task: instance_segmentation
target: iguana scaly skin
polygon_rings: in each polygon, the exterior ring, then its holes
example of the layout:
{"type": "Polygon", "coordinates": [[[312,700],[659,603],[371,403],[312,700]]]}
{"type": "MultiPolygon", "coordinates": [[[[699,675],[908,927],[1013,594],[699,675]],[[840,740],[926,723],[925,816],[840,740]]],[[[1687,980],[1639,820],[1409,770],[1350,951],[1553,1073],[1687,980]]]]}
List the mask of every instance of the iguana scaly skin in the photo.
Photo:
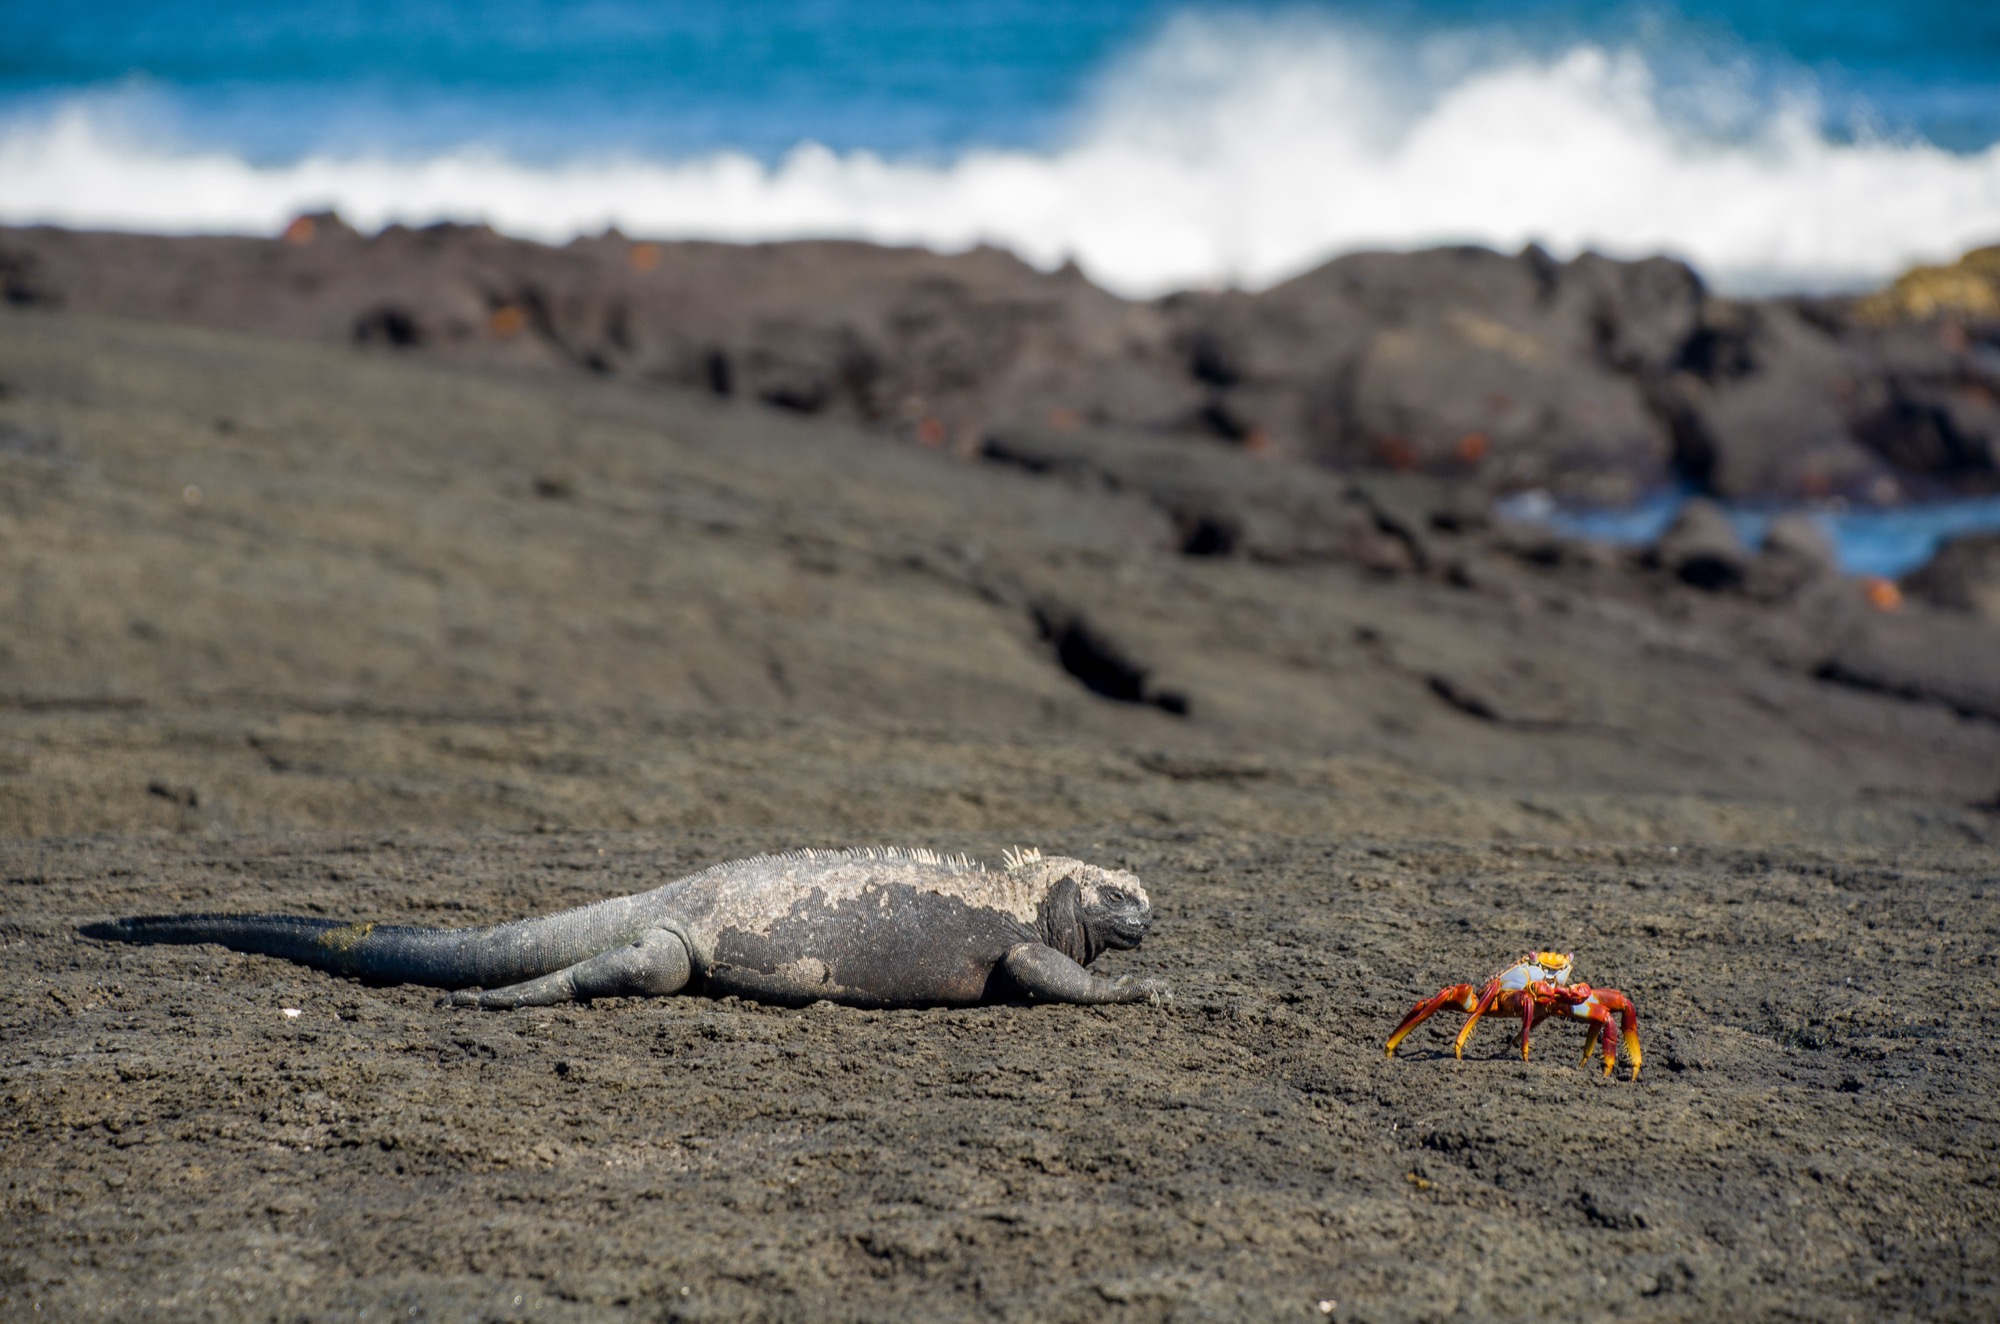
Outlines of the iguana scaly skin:
{"type": "Polygon", "coordinates": [[[1161,980],[1101,977],[1085,969],[1102,951],[1136,947],[1153,921],[1149,898],[1133,875],[1033,851],[1008,853],[1001,870],[923,850],[874,849],[765,855],[721,864],[652,890],[535,918],[481,928],[455,929],[392,926],[287,916],[191,915],[126,918],[82,927],[88,937],[139,943],[215,943],[234,950],[278,956],[326,971],[384,983],[410,983],[456,990],[449,1003],[499,1009],[617,996],[667,995],[688,990],[798,1006],[819,999],[866,1007],[959,1006],[1018,996],[1073,1003],[1160,1001],[1168,992],[1161,980]]]}

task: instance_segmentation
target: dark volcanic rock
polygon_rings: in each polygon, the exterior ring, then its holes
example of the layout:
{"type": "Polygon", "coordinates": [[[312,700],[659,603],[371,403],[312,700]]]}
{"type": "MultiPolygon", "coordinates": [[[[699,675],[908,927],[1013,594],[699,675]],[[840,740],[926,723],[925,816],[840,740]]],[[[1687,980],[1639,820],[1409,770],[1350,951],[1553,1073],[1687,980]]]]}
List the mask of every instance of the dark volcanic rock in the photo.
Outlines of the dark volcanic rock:
{"type": "Polygon", "coordinates": [[[1748,554],[1723,509],[1711,501],[1696,499],[1685,503],[1670,526],[1648,553],[1648,559],[1695,587],[1710,590],[1733,587],[1743,582],[1749,563],[1748,554]]]}
{"type": "Polygon", "coordinates": [[[327,214],[296,221],[283,239],[87,234],[46,228],[0,230],[0,291],[9,305],[162,320],[511,368],[541,366],[682,385],[797,412],[855,419],[970,453],[995,429],[1065,429],[1088,423],[1195,437],[1347,470],[1413,471],[1490,488],[1544,487],[1610,504],[1677,477],[1724,496],[1847,494],[1896,501],[1917,487],[2000,488],[2000,327],[1957,320],[1914,322],[1848,300],[1733,302],[1710,297],[1689,267],[1663,258],[1628,263],[1588,254],[1563,264],[1535,247],[1510,257],[1475,247],[1347,255],[1265,292],[1190,293],[1138,304],[1099,290],[1072,267],[1047,274],[993,248],[953,255],[830,241],[753,245],[640,242],[612,232],[557,248],[507,238],[482,227],[445,225],[364,236],[327,214]]]}
{"type": "Polygon", "coordinates": [[[1808,515],[1793,513],[1776,517],[1767,531],[1756,558],[1749,567],[1748,582],[1753,593],[1766,600],[1788,598],[1810,584],[1830,578],[1839,572],[1834,542],[1818,522],[1808,515]]]}
{"type": "Polygon", "coordinates": [[[1882,372],[1872,383],[1856,422],[1856,434],[1897,470],[1963,487],[1990,488],[2000,479],[2000,362],[1991,354],[1966,353],[1967,338],[1961,328],[1945,326],[1892,326],[1873,337],[1882,372]]]}
{"type": "Polygon", "coordinates": [[[1000,429],[987,438],[980,453],[986,461],[1141,496],[1162,515],[1163,539],[1175,550],[1193,557],[1240,556],[1268,564],[1343,562],[1382,572],[1425,570],[1436,562],[1433,543],[1439,535],[1465,532],[1484,525],[1487,501],[1475,488],[1418,475],[1374,473],[1345,477],[1223,447],[1116,430],[1088,428],[1069,430],[1000,429]]]}
{"type": "Polygon", "coordinates": [[[2000,624],[2000,534],[1982,533],[1959,536],[1944,543],[1930,562],[1904,579],[1901,586],[1911,597],[1956,610],[1971,612],[2000,624]]]}
{"type": "Polygon", "coordinates": [[[1851,426],[1852,408],[1865,367],[1851,349],[1786,306],[1718,305],[1712,314],[1705,362],[1672,377],[1663,393],[1676,425],[1678,466],[1687,477],[1719,495],[1737,497],[1769,494],[1819,496],[1837,492],[1862,493],[1887,470],[1882,458],[1858,441],[1851,426]]]}
{"type": "Polygon", "coordinates": [[[1796,562],[1822,569],[1832,569],[1837,561],[1834,541],[1817,521],[1808,515],[1792,513],[1776,517],[1767,530],[1760,549],[1765,556],[1796,562]]]}
{"type": "Polygon", "coordinates": [[[1590,256],[1562,266],[1534,248],[1514,258],[1474,247],[1408,254],[1368,253],[1347,256],[1260,295],[1182,301],[1192,361],[1218,393],[1218,406],[1241,430],[1271,437],[1278,446],[1342,468],[1375,467],[1470,475],[1505,486],[1550,486],[1613,500],[1666,477],[1671,444],[1631,370],[1673,356],[1692,323],[1700,287],[1685,267],[1666,262],[1626,266],[1590,256]]]}
{"type": "Polygon", "coordinates": [[[1988,622],[1959,616],[1908,613],[1867,619],[1844,639],[1820,669],[1821,678],[1910,699],[1939,703],[1964,716],[2000,722],[2000,665],[1996,665],[1996,633],[1988,622]]]}
{"type": "Polygon", "coordinates": [[[13,300],[90,312],[407,350],[502,366],[547,365],[691,386],[796,410],[907,425],[929,420],[949,435],[998,422],[1043,421],[1051,411],[1165,425],[1197,411],[1202,392],[1166,362],[1166,322],[1158,312],[1100,291],[1072,270],[1046,275],[995,249],[952,256],[839,241],[754,245],[636,242],[614,233],[557,248],[506,238],[480,226],[393,227],[366,239],[330,218],[318,218],[302,241],[77,233],[45,228],[0,232],[0,268],[13,300]]]}

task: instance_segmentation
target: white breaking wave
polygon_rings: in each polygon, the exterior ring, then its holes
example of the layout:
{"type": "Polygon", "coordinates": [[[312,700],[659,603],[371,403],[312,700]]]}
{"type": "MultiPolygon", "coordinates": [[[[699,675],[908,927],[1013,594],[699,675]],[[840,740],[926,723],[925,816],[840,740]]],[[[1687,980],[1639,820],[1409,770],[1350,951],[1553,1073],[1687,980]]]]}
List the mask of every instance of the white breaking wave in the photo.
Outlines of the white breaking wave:
{"type": "Polygon", "coordinates": [[[1662,252],[1686,258],[1724,289],[1857,288],[2000,237],[2000,146],[1958,155],[1919,141],[1829,138],[1809,100],[1779,101],[1725,138],[1679,121],[1642,54],[1581,44],[1557,56],[1486,60],[1424,90],[1377,44],[1319,21],[1185,17],[1110,76],[1064,145],[1045,151],[971,150],[946,163],[902,162],[804,144],[773,165],[728,152],[676,163],[612,157],[538,166],[475,145],[418,160],[379,155],[322,156],[258,167],[226,152],[163,146],[93,102],[0,129],[0,221],[172,232],[272,233],[298,212],[332,207],[361,229],[444,220],[483,221],[506,233],[558,242],[613,226],[630,235],[747,240],[837,236],[955,250],[991,242],[1049,269],[1073,258],[1098,283],[1134,297],[1201,285],[1268,286],[1343,251],[1471,241],[1509,250],[1534,241],[1563,256],[1589,248],[1626,258],[1662,252]]]}

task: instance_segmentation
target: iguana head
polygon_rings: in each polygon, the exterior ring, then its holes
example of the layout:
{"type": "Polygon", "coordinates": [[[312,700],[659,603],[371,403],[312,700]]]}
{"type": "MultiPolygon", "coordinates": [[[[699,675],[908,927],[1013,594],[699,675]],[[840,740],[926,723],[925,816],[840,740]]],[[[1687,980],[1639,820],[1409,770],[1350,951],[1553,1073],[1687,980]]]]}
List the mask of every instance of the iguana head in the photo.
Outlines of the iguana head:
{"type": "Polygon", "coordinates": [[[1100,867],[1063,857],[1043,857],[1026,853],[1009,859],[1009,871],[1039,883],[1042,894],[1036,925],[1043,941],[1086,965],[1104,951],[1137,947],[1154,919],[1150,900],[1140,880],[1130,873],[1100,867]]]}

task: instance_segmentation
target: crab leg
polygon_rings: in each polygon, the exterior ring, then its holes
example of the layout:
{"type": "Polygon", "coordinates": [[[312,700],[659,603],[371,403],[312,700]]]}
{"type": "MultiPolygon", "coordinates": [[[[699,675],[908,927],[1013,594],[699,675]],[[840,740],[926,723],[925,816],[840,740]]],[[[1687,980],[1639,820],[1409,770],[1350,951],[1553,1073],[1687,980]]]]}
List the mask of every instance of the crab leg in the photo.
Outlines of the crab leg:
{"type": "Polygon", "coordinates": [[[1463,1050],[1480,1018],[1500,1000],[1503,992],[1502,979],[1497,977],[1488,983],[1456,1038],[1454,1046],[1455,1057],[1462,1058],[1463,1050]]]}
{"type": "MultiPolygon", "coordinates": [[[[1590,1001],[1604,1009],[1608,1013],[1616,1013],[1619,1019],[1623,1050],[1631,1065],[1631,1080],[1636,1081],[1643,1059],[1637,1028],[1637,1015],[1635,1006],[1620,990],[1606,988],[1597,988],[1592,991],[1590,1001]]],[[[1608,1058],[1610,1054],[1611,1030],[1608,1014],[1603,1032],[1608,1058]]]]}
{"type": "MultiPolygon", "coordinates": [[[[1529,1056],[1531,1030],[1544,1005],[1539,990],[1554,986],[1539,983],[1517,995],[1518,1007],[1521,1023],[1520,1042],[1521,1056],[1525,1062],[1529,1056]]],[[[1507,1010],[1503,1000],[1502,1011],[1507,1010]]]]}
{"type": "MultiPolygon", "coordinates": [[[[1593,1023],[1583,1040],[1582,1049],[1578,1062],[1579,1068],[1589,1063],[1592,1054],[1593,1048],[1598,1046],[1600,1041],[1599,1027],[1593,1023]]],[[[1578,1014],[1573,1011],[1572,1015],[1578,1014]]]]}
{"type": "Polygon", "coordinates": [[[1448,986],[1432,997],[1418,1002],[1392,1034],[1385,1045],[1385,1057],[1392,1057],[1401,1041],[1418,1025],[1443,1008],[1454,1007],[1468,1013],[1473,1012],[1478,1002],[1470,983],[1448,986]]]}

